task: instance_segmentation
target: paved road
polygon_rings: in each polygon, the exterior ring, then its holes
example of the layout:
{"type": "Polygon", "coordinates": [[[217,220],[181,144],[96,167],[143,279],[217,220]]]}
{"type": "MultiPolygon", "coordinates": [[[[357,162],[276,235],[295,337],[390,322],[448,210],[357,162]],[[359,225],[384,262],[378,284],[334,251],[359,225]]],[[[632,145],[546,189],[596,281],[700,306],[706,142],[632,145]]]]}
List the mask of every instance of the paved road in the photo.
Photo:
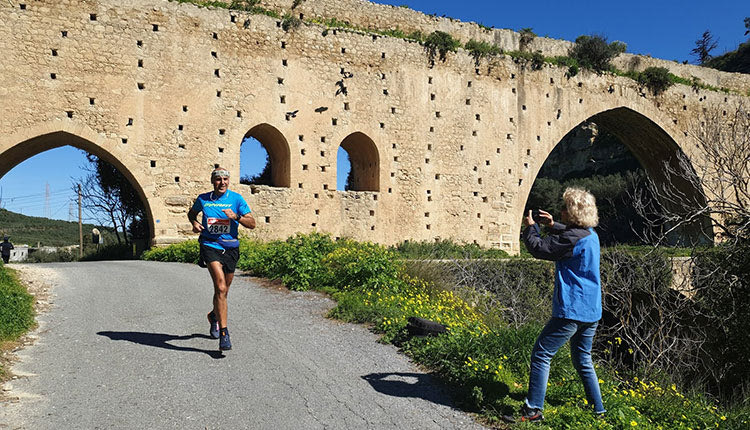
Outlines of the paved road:
{"type": "Polygon", "coordinates": [[[134,261],[124,262],[49,264],[36,267],[55,272],[51,312],[41,315],[36,344],[23,350],[14,371],[23,377],[12,382],[11,394],[21,401],[3,403],[0,409],[0,428],[51,429],[367,429],[480,429],[471,417],[452,408],[448,394],[392,347],[376,343],[377,337],[361,326],[328,320],[324,316],[334,303],[319,294],[288,292],[261,286],[250,277],[237,276],[230,292],[230,331],[235,349],[220,355],[217,341],[208,338],[206,316],[211,295],[208,272],[193,265],[134,261]]]}

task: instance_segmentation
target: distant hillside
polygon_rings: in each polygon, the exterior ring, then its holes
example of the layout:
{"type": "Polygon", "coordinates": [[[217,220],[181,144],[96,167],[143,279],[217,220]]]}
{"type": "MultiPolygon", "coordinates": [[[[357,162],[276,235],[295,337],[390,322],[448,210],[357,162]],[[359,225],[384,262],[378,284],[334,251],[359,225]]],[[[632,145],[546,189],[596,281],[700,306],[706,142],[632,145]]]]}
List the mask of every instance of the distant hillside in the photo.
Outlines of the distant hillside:
{"type": "Polygon", "coordinates": [[[704,66],[727,72],[734,72],[750,74],[750,41],[740,44],[737,50],[729,52],[720,56],[715,57],[706,62],[704,66]]]}
{"type": "MultiPolygon", "coordinates": [[[[18,244],[27,244],[35,247],[38,243],[44,246],[60,246],[75,245],[79,243],[79,231],[77,222],[70,222],[39,217],[32,217],[12,212],[4,209],[0,209],[0,242],[5,235],[10,236],[11,243],[18,244]]],[[[89,224],[83,224],[84,244],[91,243],[91,232],[93,228],[98,228],[104,236],[105,243],[111,244],[116,242],[116,238],[102,227],[89,224]]]]}

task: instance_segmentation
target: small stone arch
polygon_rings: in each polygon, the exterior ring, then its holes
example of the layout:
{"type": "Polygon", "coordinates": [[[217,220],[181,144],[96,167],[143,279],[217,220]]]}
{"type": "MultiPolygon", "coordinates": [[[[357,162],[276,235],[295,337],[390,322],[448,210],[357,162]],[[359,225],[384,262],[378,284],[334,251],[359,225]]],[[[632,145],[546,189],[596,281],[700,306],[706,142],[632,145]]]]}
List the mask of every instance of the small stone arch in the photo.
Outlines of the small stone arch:
{"type": "Polygon", "coordinates": [[[115,155],[116,144],[111,142],[84,126],[68,126],[58,127],[54,125],[46,125],[30,129],[0,141],[0,178],[17,165],[29,158],[51,149],[66,146],[71,146],[88,152],[95,155],[116,167],[127,179],[133,186],[144,206],[149,232],[149,240],[153,241],[155,234],[155,228],[153,210],[141,183],[133,173],[136,169],[133,163],[115,155]]]}
{"type": "Polygon", "coordinates": [[[362,132],[354,132],[344,138],[340,145],[349,155],[351,166],[348,180],[349,190],[354,191],[379,191],[380,179],[380,161],[378,148],[372,139],[362,132]]]}
{"type": "Polygon", "coordinates": [[[290,187],[291,181],[291,171],[290,150],[289,145],[285,137],[278,129],[267,123],[262,123],[251,128],[244,136],[243,140],[250,137],[254,138],[259,141],[268,154],[271,173],[271,185],[277,187],[290,187]]]}

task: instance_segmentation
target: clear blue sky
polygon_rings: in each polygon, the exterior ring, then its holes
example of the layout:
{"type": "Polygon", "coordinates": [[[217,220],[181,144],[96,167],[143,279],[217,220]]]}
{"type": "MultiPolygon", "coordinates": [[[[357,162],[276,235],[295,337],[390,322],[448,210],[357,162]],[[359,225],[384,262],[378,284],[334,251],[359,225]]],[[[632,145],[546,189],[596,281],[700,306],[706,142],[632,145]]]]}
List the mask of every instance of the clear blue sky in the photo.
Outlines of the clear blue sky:
{"type": "MultiPolygon", "coordinates": [[[[602,34],[611,41],[619,40],[627,44],[628,52],[648,55],[669,60],[694,60],[689,53],[695,42],[705,30],[710,30],[718,40],[719,47],[712,53],[716,55],[735,49],[739,43],[745,41],[743,18],[750,15],[750,0],[683,1],[635,0],[616,2],[587,0],[575,2],[563,1],[485,1],[409,0],[388,1],[382,0],[377,3],[404,5],[424,13],[450,16],[461,20],[478,22],[484,25],[517,30],[530,26],[537,35],[572,40],[583,34],[602,34]]],[[[69,204],[75,197],[71,191],[72,177],[81,177],[84,173],[79,168],[87,162],[81,151],[68,146],[43,153],[24,161],[0,179],[0,205],[9,210],[35,216],[43,216],[45,212],[45,197],[46,183],[50,188],[49,212],[54,219],[69,219],[69,204]]],[[[243,146],[241,162],[241,175],[254,175],[263,169],[265,154],[258,143],[243,146]]],[[[345,153],[340,149],[337,162],[344,172],[348,170],[345,153]]],[[[342,189],[346,174],[340,174],[338,188],[342,189]]]]}

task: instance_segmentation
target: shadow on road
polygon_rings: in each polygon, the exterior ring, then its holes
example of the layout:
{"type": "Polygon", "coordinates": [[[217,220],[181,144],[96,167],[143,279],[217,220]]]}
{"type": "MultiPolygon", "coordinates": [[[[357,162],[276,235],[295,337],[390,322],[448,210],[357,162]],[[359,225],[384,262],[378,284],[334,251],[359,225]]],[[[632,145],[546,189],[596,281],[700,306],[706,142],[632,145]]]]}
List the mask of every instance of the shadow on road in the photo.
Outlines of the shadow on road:
{"type": "Polygon", "coordinates": [[[377,391],[384,394],[396,397],[415,398],[421,398],[436,404],[445,405],[450,407],[454,406],[450,399],[446,394],[442,393],[440,387],[430,375],[417,373],[372,373],[361,377],[365,380],[377,391]]]}
{"type": "Polygon", "coordinates": [[[207,350],[190,347],[183,347],[170,344],[169,341],[194,339],[199,338],[215,340],[208,335],[200,334],[194,334],[181,336],[159,333],[152,333],[125,331],[99,331],[98,335],[109,337],[112,340],[123,340],[143,345],[157,347],[172,350],[190,352],[198,352],[206,354],[215,359],[220,359],[225,357],[221,351],[217,350],[207,350]]]}

